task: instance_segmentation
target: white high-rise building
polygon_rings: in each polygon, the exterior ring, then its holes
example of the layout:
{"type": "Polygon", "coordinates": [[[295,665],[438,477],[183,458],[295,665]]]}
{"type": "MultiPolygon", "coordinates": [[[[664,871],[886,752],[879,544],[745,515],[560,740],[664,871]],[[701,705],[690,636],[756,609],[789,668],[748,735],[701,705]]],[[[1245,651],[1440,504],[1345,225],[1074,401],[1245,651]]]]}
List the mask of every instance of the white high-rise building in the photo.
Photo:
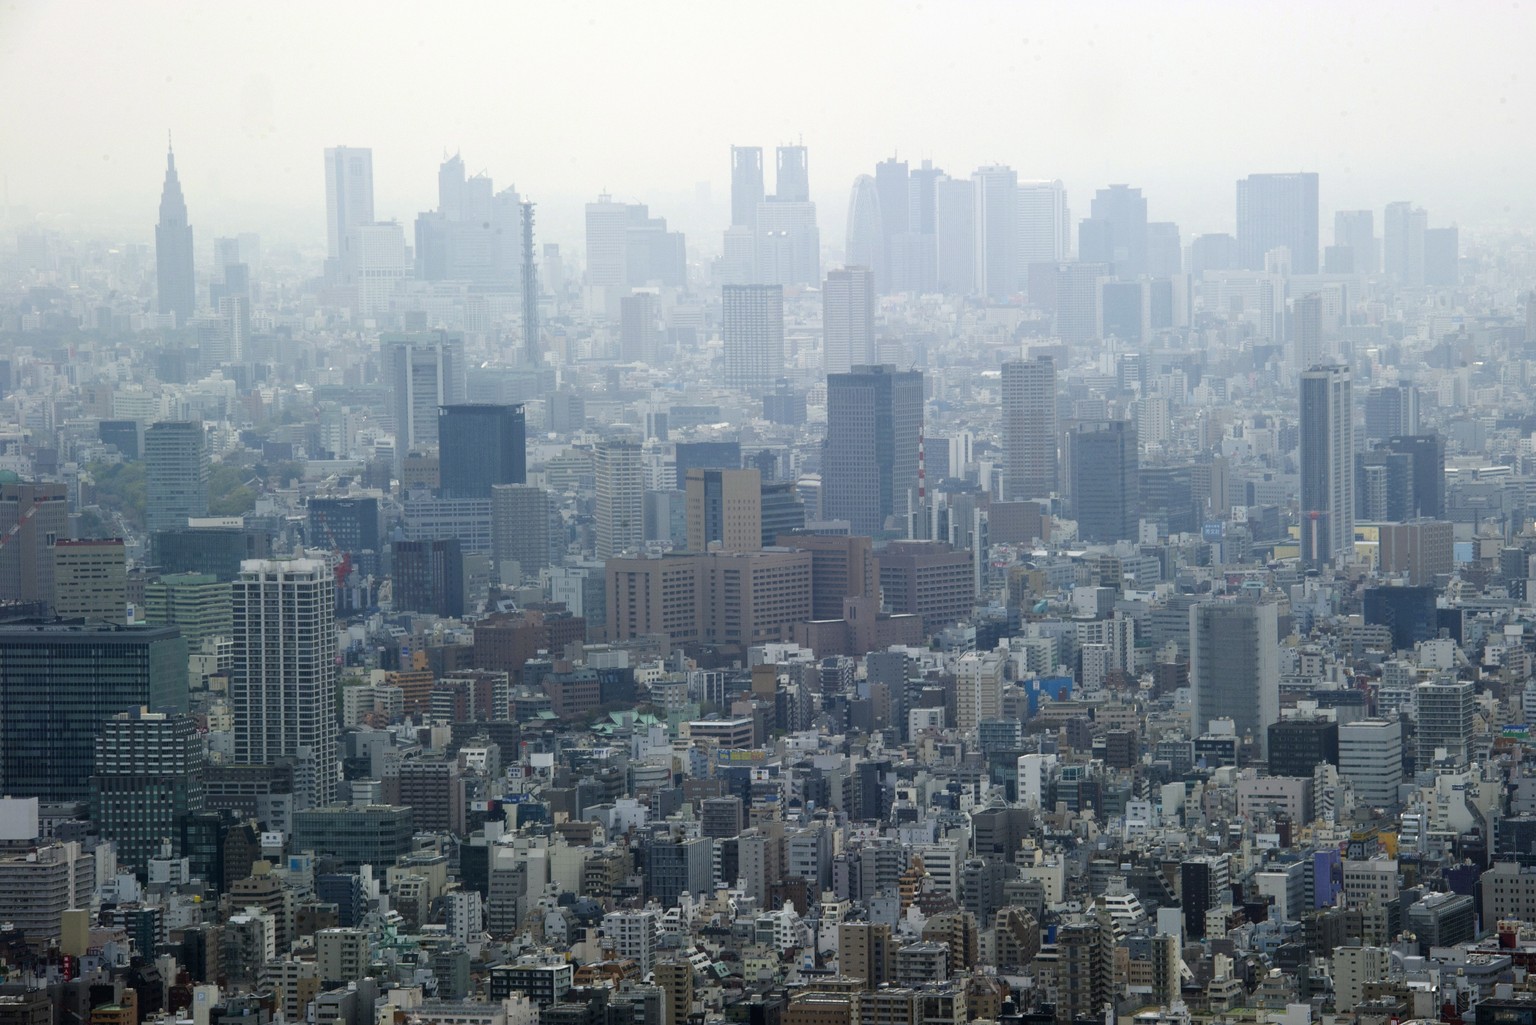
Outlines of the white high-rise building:
{"type": "Polygon", "coordinates": [[[1300,454],[1301,552],[1304,564],[1314,566],[1349,557],[1353,552],[1355,500],[1355,451],[1351,372],[1347,367],[1334,365],[1304,368],[1301,377],[1300,410],[1301,430],[1300,454]]]}
{"type": "Polygon", "coordinates": [[[956,670],[956,727],[965,733],[976,730],[980,722],[1000,718],[1006,656],[1002,651],[979,652],[969,652],[959,660],[956,670]]]}
{"type": "Polygon", "coordinates": [[[465,401],[465,364],[463,335],[438,330],[431,335],[384,335],[380,339],[383,367],[389,387],[390,410],[395,422],[397,455],[401,457],[413,446],[437,444],[439,412],[441,406],[460,404],[465,401]]]}
{"type": "Polygon", "coordinates": [[[783,291],[781,285],[725,285],[722,292],[722,329],[726,386],[760,394],[771,389],[777,379],[785,373],[783,291]]]}
{"type": "Polygon", "coordinates": [[[941,177],[934,182],[936,285],[940,291],[951,294],[968,295],[974,291],[976,281],[974,224],[975,208],[975,186],[970,180],[941,177]]]}
{"type": "Polygon", "coordinates": [[[247,560],[233,586],[234,655],[230,691],[234,725],[235,761],[239,764],[269,765],[283,758],[295,759],[295,800],[305,807],[321,807],[335,803],[338,783],[336,704],[338,646],[334,615],[334,572],[319,559],[247,560]]]}
{"type": "Polygon", "coordinates": [[[1339,725],[1339,774],[1350,782],[1360,803],[1373,807],[1391,807],[1397,803],[1403,763],[1402,728],[1400,720],[1393,718],[1357,720],[1339,725]]]}
{"type": "Polygon", "coordinates": [[[988,299],[1005,299],[1016,291],[1021,281],[1019,257],[1019,190],[1016,172],[1005,166],[989,166],[976,169],[972,176],[974,209],[973,225],[975,290],[988,299]]]}
{"type": "Polygon", "coordinates": [[[1232,720],[1238,737],[1251,736],[1259,755],[1263,756],[1268,726],[1279,719],[1278,607],[1272,602],[1238,601],[1213,601],[1193,605],[1190,610],[1190,661],[1189,676],[1192,701],[1191,723],[1196,737],[1206,732],[1211,720],[1232,720]]]}
{"type": "Polygon", "coordinates": [[[596,530],[595,553],[597,559],[605,560],[641,548],[644,541],[644,469],[641,445],[631,442],[604,442],[595,447],[595,521],[596,530]]]}
{"type": "Polygon", "coordinates": [[[351,232],[356,228],[374,222],[374,192],[371,148],[340,147],[326,148],[325,156],[328,251],[326,274],[328,280],[339,283],[350,283],[351,270],[350,255],[351,232]]]}
{"type": "Polygon", "coordinates": [[[202,422],[196,421],[161,421],[149,425],[144,434],[147,491],[146,508],[146,527],[150,533],[187,529],[189,519],[208,516],[208,493],[209,459],[202,422]]]}
{"type": "Polygon", "coordinates": [[[1018,213],[1020,274],[1026,274],[1030,263],[1061,263],[1069,258],[1071,246],[1070,214],[1064,184],[1061,180],[1021,182],[1019,186],[1018,213]]]}
{"type": "Polygon", "coordinates": [[[875,287],[875,273],[867,267],[855,266],[829,272],[823,290],[823,325],[824,369],[827,374],[850,372],[853,366],[879,363],[874,333],[875,287]]]}
{"type": "Polygon", "coordinates": [[[1444,750],[1448,758],[1458,765],[1465,764],[1469,758],[1476,698],[1472,681],[1448,680],[1420,683],[1416,689],[1417,710],[1416,717],[1417,752],[1416,765],[1420,768],[1427,768],[1435,758],[1437,751],[1444,750]]]}
{"type": "Polygon", "coordinates": [[[403,226],[395,222],[381,222],[356,226],[350,231],[349,254],[350,278],[357,291],[357,313],[366,319],[388,313],[390,298],[409,270],[403,226]]]}
{"type": "Polygon", "coordinates": [[[1008,501],[1047,499],[1058,489],[1058,432],[1055,367],[1052,357],[1040,357],[1032,360],[1005,362],[1002,367],[1002,387],[1005,460],[1004,495],[1008,501]]]}

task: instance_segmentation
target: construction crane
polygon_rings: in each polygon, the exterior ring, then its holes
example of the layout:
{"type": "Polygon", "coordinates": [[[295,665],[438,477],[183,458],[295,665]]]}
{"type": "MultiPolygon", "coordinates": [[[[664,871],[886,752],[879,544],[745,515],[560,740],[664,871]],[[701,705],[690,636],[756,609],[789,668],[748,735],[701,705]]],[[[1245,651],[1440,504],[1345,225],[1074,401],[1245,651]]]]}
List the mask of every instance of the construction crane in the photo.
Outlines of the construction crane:
{"type": "Polygon", "coordinates": [[[40,505],[34,502],[17,520],[5,534],[0,537],[0,549],[4,548],[21,530],[26,523],[38,512],[40,505]]]}

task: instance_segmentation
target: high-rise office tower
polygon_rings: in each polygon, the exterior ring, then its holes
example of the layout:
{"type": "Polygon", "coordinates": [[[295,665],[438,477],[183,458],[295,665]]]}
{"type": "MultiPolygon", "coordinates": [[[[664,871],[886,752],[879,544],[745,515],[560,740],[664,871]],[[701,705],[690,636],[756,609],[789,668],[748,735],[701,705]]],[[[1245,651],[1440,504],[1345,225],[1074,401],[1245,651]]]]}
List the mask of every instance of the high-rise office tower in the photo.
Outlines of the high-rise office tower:
{"type": "Polygon", "coordinates": [[[233,586],[233,669],[229,690],[234,722],[234,761],[241,765],[271,765],[279,759],[295,760],[295,802],[302,807],[322,807],[335,803],[339,776],[336,740],[337,635],[335,628],[334,574],[324,562],[313,558],[286,561],[247,560],[233,586]]]}
{"type": "Polygon", "coordinates": [[[975,206],[975,187],[973,181],[942,176],[934,182],[935,238],[935,287],[944,293],[967,295],[975,289],[975,243],[974,228],[975,206]]]}
{"type": "Polygon", "coordinates": [[[558,510],[550,492],[534,485],[511,484],[492,487],[492,549],[502,583],[509,584],[537,578],[542,569],[558,563],[563,546],[562,534],[557,528],[558,510]],[[510,564],[515,562],[519,570],[515,577],[510,571],[510,564]]]}
{"type": "Polygon", "coordinates": [[[132,627],[89,623],[85,625],[0,625],[0,773],[0,792],[12,797],[37,797],[46,802],[87,801],[96,740],[103,724],[114,715],[142,707],[176,714],[188,711],[187,649],[184,641],[175,627],[132,627]]]}
{"type": "Polygon", "coordinates": [[[1391,807],[1396,805],[1403,772],[1403,742],[1401,721],[1396,717],[1389,719],[1361,719],[1341,724],[1338,728],[1339,742],[1339,774],[1349,781],[1358,800],[1370,807],[1391,807]]]}
{"type": "Polygon", "coordinates": [[[1059,265],[1055,277],[1055,315],[1056,333],[1064,342],[1076,343],[1101,337],[1101,313],[1103,286],[1111,273],[1109,265],[1089,262],[1071,262],[1059,265]]]}
{"type": "Polygon", "coordinates": [[[1079,259],[1085,262],[1109,263],[1118,277],[1135,278],[1146,273],[1147,204],[1140,190],[1121,184],[1113,184],[1096,192],[1091,207],[1091,216],[1080,224],[1079,259]]]}
{"type": "Polygon", "coordinates": [[[1351,372],[1344,366],[1319,366],[1302,372],[1300,397],[1301,551],[1304,564],[1315,566],[1347,556],[1352,550],[1354,539],[1354,435],[1351,372]]]}
{"type": "Polygon", "coordinates": [[[1323,335],[1323,298],[1320,292],[1313,292],[1296,297],[1292,303],[1292,327],[1293,365],[1298,373],[1319,365],[1325,358],[1323,335]]]}
{"type": "Polygon", "coordinates": [[[159,209],[159,219],[156,230],[157,308],[161,315],[174,314],[178,328],[186,326],[196,310],[196,294],[193,264],[193,232],[175,165],[173,152],[168,150],[166,172],[159,209]]]}
{"type": "Polygon", "coordinates": [[[726,386],[759,394],[770,390],[784,371],[783,287],[779,285],[725,285],[723,289],[722,325],[726,386]]]}
{"type": "Polygon", "coordinates": [[[595,556],[605,560],[641,548],[644,538],[644,471],[641,446],[632,442],[611,441],[598,444],[595,449],[595,556]]]}
{"type": "Polygon", "coordinates": [[[1009,361],[1002,364],[1003,435],[1005,454],[1004,496],[1007,501],[1048,499],[1059,488],[1058,475],[1056,377],[1054,361],[1050,356],[1025,361],[1009,361]]]}
{"type": "Polygon", "coordinates": [[[145,434],[146,478],[147,493],[146,528],[151,533],[186,529],[190,518],[206,517],[208,513],[208,486],[209,462],[202,423],[197,421],[162,421],[150,425],[145,434]]]}
{"type": "Polygon", "coordinates": [[[625,361],[654,364],[659,361],[661,335],[657,327],[658,315],[658,295],[651,291],[641,291],[621,298],[619,302],[620,316],[620,358],[625,361]]]}
{"type": "Polygon", "coordinates": [[[613,302],[615,306],[619,297],[616,290],[623,290],[629,282],[626,247],[628,230],[631,218],[628,204],[615,201],[605,193],[597,201],[587,204],[585,212],[586,228],[587,286],[593,290],[604,289],[614,291],[613,302]]]}
{"type": "Polygon", "coordinates": [[[1071,248],[1069,213],[1064,185],[1060,180],[1042,181],[1022,181],[1019,186],[1019,260],[1025,271],[1031,263],[1058,263],[1067,260],[1071,248]]]}
{"type": "Polygon", "coordinates": [[[762,480],[757,469],[690,469],[685,483],[687,544],[690,551],[701,552],[716,544],[724,551],[757,551],[762,545],[762,480]]]}
{"type": "Polygon", "coordinates": [[[1343,210],[1335,212],[1334,243],[1336,247],[1348,248],[1351,253],[1354,274],[1373,275],[1379,271],[1379,244],[1375,234],[1373,210],[1343,210]]]}
{"type": "Polygon", "coordinates": [[[921,371],[899,371],[892,365],[855,366],[849,373],[828,375],[827,386],[828,424],[822,463],[824,518],[849,520],[853,534],[872,536],[882,531],[889,516],[904,516],[917,486],[918,450],[924,415],[924,380],[921,371]]]}
{"type": "Polygon", "coordinates": [[[880,214],[883,247],[880,262],[874,266],[877,286],[882,294],[909,291],[912,287],[914,246],[909,227],[910,207],[908,164],[893,157],[876,164],[874,177],[880,214]]]}
{"type": "Polygon", "coordinates": [[[1006,166],[989,166],[976,169],[972,176],[974,209],[972,223],[973,227],[975,288],[978,293],[992,300],[1005,299],[1018,289],[1021,277],[1018,263],[1019,221],[1018,217],[1019,195],[1017,174],[1006,166]]]}
{"type": "Polygon", "coordinates": [[[1070,463],[1073,506],[1077,520],[1079,539],[1109,541],[1137,538],[1138,533],[1139,471],[1138,439],[1134,424],[1129,421],[1114,420],[1084,423],[1070,433],[1070,463]]]}
{"type": "Polygon", "coordinates": [[[1416,385],[1408,384],[1372,388],[1366,395],[1364,425],[1366,442],[1380,442],[1398,436],[1419,434],[1419,394],[1416,385]]]}
{"type": "Polygon", "coordinates": [[[426,540],[398,540],[392,543],[392,562],[393,602],[395,610],[422,612],[445,618],[462,618],[466,609],[464,553],[458,538],[449,537],[426,540]]]}
{"type": "Polygon", "coordinates": [[[438,444],[439,408],[465,402],[465,373],[464,340],[462,334],[440,330],[431,334],[411,335],[382,335],[380,341],[383,371],[388,388],[386,395],[395,427],[397,460],[414,446],[438,444]]]}
{"type": "Polygon", "coordinates": [[[1190,682],[1193,731],[1197,736],[1206,732],[1212,719],[1231,719],[1239,737],[1250,736],[1261,753],[1266,743],[1268,726],[1279,719],[1279,647],[1277,606],[1270,602],[1240,601],[1202,602],[1190,607],[1190,682]]]}
{"type": "Polygon", "coordinates": [[[1474,683],[1466,679],[1419,683],[1416,689],[1416,720],[1417,742],[1416,769],[1429,769],[1439,750],[1444,750],[1452,764],[1463,765],[1469,759],[1473,732],[1473,722],[1477,704],[1474,683]]]}
{"type": "Polygon", "coordinates": [[[121,538],[72,540],[60,538],[53,546],[55,591],[53,611],[60,619],[76,619],[122,623],[127,618],[127,565],[125,545],[121,538]]]}
{"type": "Polygon", "coordinates": [[[136,709],[119,713],[103,723],[95,744],[93,772],[90,781],[91,820],[104,838],[117,844],[118,861],[145,874],[150,858],[159,856],[165,843],[169,841],[172,856],[180,856],[183,819],[204,810],[204,771],[206,756],[204,740],[191,716],[136,709]]]}
{"type": "Polygon", "coordinates": [[[1318,227],[1318,175],[1314,172],[1272,174],[1252,174],[1236,183],[1238,265],[1243,269],[1264,271],[1266,254],[1280,246],[1290,250],[1292,272],[1296,274],[1316,274],[1318,269],[1319,244],[1318,227]]]}
{"type": "Polygon", "coordinates": [[[440,495],[445,498],[490,498],[493,486],[526,482],[526,432],[523,406],[478,403],[447,405],[441,408],[438,427],[439,441],[440,495]]]}
{"type": "Polygon", "coordinates": [[[1388,204],[1385,209],[1383,223],[1383,269],[1387,276],[1403,287],[1419,287],[1425,283],[1425,238],[1427,227],[1427,212],[1409,202],[1403,201],[1388,204]]]}
{"type": "Polygon", "coordinates": [[[325,149],[325,162],[328,251],[326,274],[328,280],[344,284],[350,277],[350,243],[353,230],[375,222],[372,149],[340,146],[325,149]]]}
{"type": "Polygon", "coordinates": [[[54,604],[56,593],[56,569],[53,549],[56,543],[69,535],[68,485],[61,483],[24,482],[0,482],[0,555],[0,602],[38,603],[42,615],[54,604]]]}
{"type": "Polygon", "coordinates": [[[381,222],[355,226],[349,233],[342,273],[348,283],[356,289],[357,313],[364,317],[377,317],[389,312],[391,296],[410,271],[403,228],[397,222],[381,222]]]}
{"type": "Polygon", "coordinates": [[[758,206],[765,198],[763,151],[761,147],[741,147],[732,145],[731,150],[732,173],[731,178],[732,227],[755,227],[758,206]]]}
{"type": "Polygon", "coordinates": [[[823,316],[824,366],[826,373],[848,373],[853,366],[874,363],[878,356],[874,327],[875,297],[875,273],[866,267],[850,266],[829,272],[822,294],[823,316]]]}
{"type": "Polygon", "coordinates": [[[775,201],[781,203],[809,203],[808,153],[804,145],[778,146],[776,153],[775,201]]]}
{"type": "Polygon", "coordinates": [[[921,293],[932,292],[936,288],[937,184],[944,176],[942,170],[933,167],[931,161],[924,160],[921,166],[911,171],[908,180],[908,231],[911,237],[909,245],[912,277],[909,287],[921,293]]]}
{"type": "Polygon", "coordinates": [[[1199,235],[1192,240],[1190,248],[1190,273],[1198,278],[1203,278],[1208,271],[1225,271],[1237,268],[1237,242],[1233,235],[1222,233],[1199,235]]]}
{"type": "Polygon", "coordinates": [[[761,284],[793,284],[814,285],[820,282],[820,238],[815,204],[808,201],[783,201],[776,199],[760,204],[753,241],[754,280],[761,284]]]}
{"type": "Polygon", "coordinates": [[[1409,456],[1412,461],[1412,515],[1439,520],[1446,517],[1445,439],[1436,433],[1390,437],[1386,446],[1389,451],[1409,456]]]}
{"type": "Polygon", "coordinates": [[[867,175],[860,175],[855,180],[850,197],[845,249],[846,266],[863,266],[880,273],[885,259],[884,245],[885,231],[881,214],[880,198],[875,179],[867,175]]]}

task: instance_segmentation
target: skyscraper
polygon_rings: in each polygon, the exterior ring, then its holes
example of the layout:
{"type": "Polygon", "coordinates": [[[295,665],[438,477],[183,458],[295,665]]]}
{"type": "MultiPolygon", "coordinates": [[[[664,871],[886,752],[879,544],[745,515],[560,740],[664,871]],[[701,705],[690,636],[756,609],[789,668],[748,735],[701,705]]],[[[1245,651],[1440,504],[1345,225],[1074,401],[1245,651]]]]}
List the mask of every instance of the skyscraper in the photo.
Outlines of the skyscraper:
{"type": "Polygon", "coordinates": [[[973,181],[942,176],[934,182],[935,229],[934,234],[936,288],[945,293],[967,295],[975,289],[975,240],[974,236],[975,188],[973,181]]]}
{"type": "Polygon", "coordinates": [[[657,326],[658,295],[651,291],[638,291],[620,299],[620,358],[625,361],[652,364],[658,362],[661,336],[657,326]]]}
{"type": "Polygon", "coordinates": [[[551,492],[533,485],[511,484],[492,487],[492,549],[502,583],[518,583],[528,579],[537,579],[539,572],[548,566],[557,564],[563,543],[557,529],[558,514],[551,492]],[[516,562],[518,569],[516,576],[510,572],[510,564],[516,562]]]}
{"type": "Polygon", "coordinates": [[[756,551],[762,546],[762,481],[757,469],[692,469],[687,472],[686,499],[687,544],[690,551],[702,552],[717,544],[725,551],[756,551]]]}
{"type": "Polygon", "coordinates": [[[1387,276],[1403,287],[1419,287],[1425,283],[1425,238],[1427,227],[1427,212],[1409,202],[1403,201],[1388,204],[1385,209],[1383,223],[1383,269],[1387,276]]]}
{"type": "Polygon", "coordinates": [[[1140,190],[1121,184],[1113,184],[1096,192],[1091,207],[1091,216],[1080,225],[1079,258],[1085,262],[1110,263],[1116,276],[1135,279],[1146,272],[1147,203],[1140,190]]]}
{"type": "MultiPolygon", "coordinates": [[[[913,244],[909,236],[910,206],[908,164],[893,157],[877,163],[874,177],[880,214],[882,249],[880,262],[871,266],[876,270],[876,285],[882,294],[911,290],[914,275],[913,244]]],[[[850,257],[848,263],[857,262],[850,257]]]]}
{"type": "Polygon", "coordinates": [[[1321,293],[1311,292],[1294,299],[1292,303],[1292,325],[1293,365],[1298,372],[1304,371],[1324,361],[1323,324],[1323,299],[1321,293]]]}
{"type": "Polygon", "coordinates": [[[1418,388],[1410,383],[1372,388],[1366,395],[1364,424],[1366,442],[1379,442],[1398,436],[1418,434],[1420,406],[1418,388]]]}
{"type": "Polygon", "coordinates": [[[1250,735],[1261,752],[1266,743],[1268,726],[1279,719],[1279,647],[1277,606],[1270,602],[1240,601],[1201,602],[1190,608],[1190,681],[1193,730],[1196,736],[1206,732],[1212,719],[1232,719],[1239,737],[1250,735]]]}
{"type": "Polygon", "coordinates": [[[1303,562],[1312,567],[1347,555],[1352,549],[1354,537],[1354,438],[1351,372],[1344,366],[1320,366],[1304,371],[1301,380],[1300,411],[1301,427],[1300,459],[1301,481],[1301,551],[1303,562]]]}
{"type": "Polygon", "coordinates": [[[732,227],[755,227],[758,206],[765,198],[763,151],[761,147],[740,147],[732,145],[731,150],[732,174],[731,181],[732,227]]]}
{"type": "Polygon", "coordinates": [[[1129,421],[1113,420],[1083,423],[1069,435],[1072,501],[1078,525],[1078,537],[1085,540],[1112,541],[1135,538],[1138,532],[1139,470],[1138,438],[1134,424],[1129,421]]]}
{"type": "Polygon", "coordinates": [[[1030,263],[1058,263],[1067,260],[1071,248],[1069,213],[1064,185],[1060,180],[1046,181],[1026,181],[1019,184],[1019,226],[1020,230],[1019,259],[1026,271],[1030,263]]]}
{"type": "Polygon", "coordinates": [[[0,564],[0,602],[38,603],[45,609],[53,605],[56,596],[54,544],[69,533],[68,485],[61,483],[27,482],[0,482],[0,564]]]}
{"type": "Polygon", "coordinates": [[[127,562],[124,542],[121,538],[72,540],[60,538],[54,543],[55,583],[54,614],[62,619],[76,619],[123,623],[127,617],[127,562]]]}
{"type": "Polygon", "coordinates": [[[383,370],[388,388],[389,411],[394,421],[397,460],[413,446],[438,443],[439,411],[441,407],[464,403],[465,396],[464,340],[461,334],[440,330],[431,334],[383,335],[380,339],[383,370]]]}
{"type": "Polygon", "coordinates": [[[175,627],[133,627],[94,625],[0,626],[0,763],[0,792],[12,797],[37,797],[46,802],[87,801],[96,739],[103,724],[116,714],[142,707],[157,711],[185,713],[188,709],[187,647],[175,627]]]}
{"type": "Polygon", "coordinates": [[[445,498],[490,498],[495,485],[524,483],[526,479],[526,433],[523,406],[481,403],[442,406],[439,419],[440,494],[445,498]]]}
{"type": "Polygon", "coordinates": [[[1007,501],[1046,499],[1058,489],[1056,378],[1054,360],[1049,356],[1026,361],[1009,361],[1002,365],[1003,428],[1005,452],[1004,496],[1007,501]]]}
{"type": "Polygon", "coordinates": [[[204,810],[203,775],[206,755],[204,741],[191,716],[134,709],[117,714],[104,722],[96,739],[90,788],[91,818],[103,837],[117,844],[119,861],[146,874],[149,859],[159,855],[165,842],[170,841],[172,856],[180,856],[183,818],[204,810]]]}
{"type": "Polygon", "coordinates": [[[824,366],[827,374],[849,372],[853,366],[873,363],[879,357],[874,334],[875,274],[867,267],[852,266],[829,272],[822,294],[823,310],[824,366]]]}
{"type": "Polygon", "coordinates": [[[206,517],[208,513],[208,486],[209,464],[202,423],[195,421],[162,421],[150,425],[145,434],[147,503],[146,512],[146,528],[151,533],[186,529],[190,518],[206,517]]]}
{"type": "Polygon", "coordinates": [[[1412,515],[1434,519],[1444,519],[1446,514],[1445,438],[1432,433],[1391,437],[1386,446],[1391,452],[1408,455],[1412,461],[1412,494],[1411,501],[1412,515]]]}
{"type": "Polygon", "coordinates": [[[726,387],[762,394],[771,389],[784,370],[783,288],[779,285],[725,285],[723,289],[722,327],[726,387]]]}
{"type": "Polygon", "coordinates": [[[1374,275],[1379,271],[1379,244],[1375,234],[1373,210],[1343,210],[1335,212],[1334,241],[1335,246],[1348,248],[1351,252],[1354,272],[1363,275],[1374,275]]]}
{"type": "Polygon", "coordinates": [[[875,179],[867,175],[861,175],[856,178],[850,195],[845,250],[846,265],[867,267],[879,273],[883,267],[885,230],[881,214],[880,198],[875,179]]]}
{"type": "Polygon", "coordinates": [[[632,442],[611,441],[598,444],[595,449],[595,554],[598,559],[609,559],[642,546],[644,535],[644,471],[641,446],[632,442]]]}
{"type": "Polygon", "coordinates": [[[1263,271],[1268,251],[1283,246],[1290,250],[1292,272],[1296,274],[1316,274],[1318,269],[1318,175],[1314,172],[1274,174],[1252,174],[1236,183],[1238,265],[1248,270],[1263,271]]]}
{"type": "Polygon", "coordinates": [[[352,230],[374,222],[374,193],[371,149],[340,146],[325,149],[328,256],[326,267],[327,280],[342,283],[349,281],[352,271],[350,246],[352,230]]]}
{"type": "Polygon", "coordinates": [[[159,219],[156,229],[157,306],[160,315],[174,314],[177,327],[185,327],[196,310],[196,294],[193,265],[193,233],[175,164],[173,151],[168,150],[166,172],[159,209],[159,219]]]}
{"type": "Polygon", "coordinates": [[[335,628],[334,574],[320,559],[247,560],[234,584],[233,669],[229,690],[234,721],[234,755],[236,764],[269,765],[284,757],[295,760],[295,802],[302,807],[323,807],[335,803],[339,775],[336,742],[337,635],[335,628]]]}
{"type": "Polygon", "coordinates": [[[804,145],[778,146],[776,153],[776,186],[774,200],[780,203],[805,203],[810,201],[808,178],[808,152],[804,145]]]}
{"type": "Polygon", "coordinates": [[[916,493],[918,444],[924,417],[924,381],[921,371],[899,371],[892,365],[855,366],[849,373],[829,374],[827,382],[828,425],[822,460],[823,514],[828,519],[848,519],[853,533],[870,537],[882,531],[888,517],[906,515],[909,494],[916,493]]]}
{"type": "Polygon", "coordinates": [[[973,217],[975,290],[986,298],[997,300],[1006,298],[1018,289],[1021,276],[1017,258],[1020,234],[1018,217],[1019,195],[1017,174],[1006,166],[990,166],[977,169],[972,176],[974,210],[973,217]]]}

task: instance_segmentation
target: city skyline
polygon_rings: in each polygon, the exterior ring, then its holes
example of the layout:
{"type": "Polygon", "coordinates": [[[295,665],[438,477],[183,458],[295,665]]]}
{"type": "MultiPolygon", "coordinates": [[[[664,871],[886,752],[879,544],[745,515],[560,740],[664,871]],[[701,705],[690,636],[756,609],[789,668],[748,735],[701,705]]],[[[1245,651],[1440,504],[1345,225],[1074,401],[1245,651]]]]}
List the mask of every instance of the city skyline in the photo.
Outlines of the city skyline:
{"type": "MultiPolygon", "coordinates": [[[[107,222],[142,237],[130,205],[163,156],[149,143],[170,128],[183,150],[180,169],[199,224],[218,234],[261,218],[303,246],[324,244],[324,196],[316,187],[324,149],[344,145],[373,149],[380,218],[406,222],[429,204],[435,162],[454,152],[541,202],[541,227],[554,238],[575,239],[581,204],[606,189],[620,200],[687,201],[699,209],[665,211],[700,243],[730,222],[730,145],[805,144],[811,152],[810,183],[824,229],[844,223],[850,183],[892,152],[915,165],[925,157],[954,174],[1005,162],[1024,179],[1062,179],[1081,213],[1095,189],[1126,181],[1147,195],[1156,219],[1180,222],[1187,236],[1236,228],[1231,203],[1210,204],[1211,192],[1251,173],[1318,172],[1323,214],[1410,199],[1450,222],[1496,225],[1536,206],[1525,176],[1515,113],[1535,100],[1530,82],[1484,69],[1513,65],[1518,40],[1531,36],[1534,15],[1516,10],[1451,16],[1426,5],[1393,8],[1391,20],[1351,13],[1330,37],[1312,32],[1323,10],[1190,4],[1178,20],[1125,5],[1097,15],[1036,11],[1021,25],[1005,5],[975,5],[940,17],[915,11],[876,28],[885,47],[850,75],[880,82],[889,100],[852,126],[808,113],[821,107],[826,83],[815,74],[742,81],[719,97],[696,84],[732,75],[720,12],[681,4],[677,20],[623,11],[530,9],[516,29],[557,39],[598,16],[616,30],[587,37],[582,57],[600,63],[619,39],[638,41],[664,73],[645,77],[625,102],[640,109],[685,97],[684,115],[667,122],[611,118],[606,92],[562,76],[573,53],[532,47],[513,69],[510,93],[554,98],[520,106],[510,118],[486,116],[425,76],[434,61],[417,59],[389,79],[328,73],[318,47],[343,26],[356,47],[386,53],[403,17],[353,18],[343,6],[312,13],[317,24],[299,40],[280,33],[288,19],[243,24],[232,34],[209,9],[173,6],[132,12],[101,8],[102,18],[64,27],[47,7],[22,8],[9,18],[0,82],[47,100],[0,114],[0,139],[39,139],[50,124],[69,123],[73,132],[49,135],[54,161],[1,162],[8,207],[71,223],[107,222]],[[76,63],[58,60],[60,39],[85,48],[98,33],[121,35],[130,16],[167,70],[163,76],[137,75],[146,54],[102,45],[87,76],[60,77],[76,63]],[[969,45],[976,57],[907,79],[894,71],[969,45]],[[1000,97],[1030,96],[1029,119],[1011,129],[1000,97]],[[1249,38],[1262,31],[1266,47],[1204,48],[1201,37],[1249,38]],[[1351,28],[1371,32],[1372,48],[1360,57],[1351,28]],[[1267,98],[1274,80],[1294,83],[1283,102],[1267,98]],[[610,125],[601,153],[594,148],[592,125],[610,125]],[[257,59],[281,48],[287,67],[257,59]],[[1174,31],[1185,19],[1204,28],[1198,35],[1174,31]],[[1447,59],[1476,45],[1480,58],[1447,59]],[[623,153],[621,181],[608,154],[623,153]]],[[[830,67],[833,39],[871,23],[870,8],[852,5],[829,14],[824,30],[803,40],[803,67],[830,67]]],[[[494,31],[460,42],[456,65],[489,68],[494,31]]],[[[797,18],[762,27],[770,40],[793,33],[797,18]]]]}

